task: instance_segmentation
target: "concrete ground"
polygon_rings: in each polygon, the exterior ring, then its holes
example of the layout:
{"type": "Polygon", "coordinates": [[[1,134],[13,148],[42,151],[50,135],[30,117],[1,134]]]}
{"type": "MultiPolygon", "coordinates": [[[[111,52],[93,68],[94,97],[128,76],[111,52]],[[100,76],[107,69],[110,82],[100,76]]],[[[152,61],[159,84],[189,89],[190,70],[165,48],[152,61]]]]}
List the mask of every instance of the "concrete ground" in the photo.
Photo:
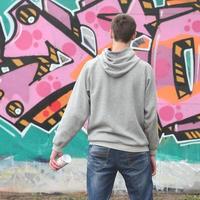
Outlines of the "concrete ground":
{"type": "MultiPolygon", "coordinates": [[[[53,194],[33,193],[9,193],[1,192],[0,195],[0,200],[86,200],[87,198],[85,193],[81,193],[63,194],[53,194]]],[[[200,200],[200,195],[189,195],[185,194],[169,193],[154,193],[154,200],[200,200]]],[[[128,196],[125,194],[119,194],[115,193],[112,197],[111,200],[129,200],[128,196]]]]}

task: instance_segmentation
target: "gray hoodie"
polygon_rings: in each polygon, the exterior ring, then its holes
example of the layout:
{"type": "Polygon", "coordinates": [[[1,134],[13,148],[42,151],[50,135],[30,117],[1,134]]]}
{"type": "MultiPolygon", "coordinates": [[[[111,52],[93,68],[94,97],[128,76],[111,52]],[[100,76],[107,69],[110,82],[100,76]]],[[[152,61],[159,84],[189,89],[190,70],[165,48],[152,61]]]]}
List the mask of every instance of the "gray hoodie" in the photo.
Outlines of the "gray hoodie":
{"type": "Polygon", "coordinates": [[[146,62],[137,57],[131,48],[127,48],[119,52],[113,52],[106,48],[102,53],[102,54],[87,62],[82,70],[76,83],[66,109],[53,140],[53,149],[60,152],[65,145],[74,137],[78,130],[83,126],[84,122],[88,119],[88,139],[90,144],[98,145],[129,152],[139,152],[150,151],[151,154],[155,154],[159,140],[158,136],[157,127],[156,100],[156,90],[151,66],[146,62]]]}

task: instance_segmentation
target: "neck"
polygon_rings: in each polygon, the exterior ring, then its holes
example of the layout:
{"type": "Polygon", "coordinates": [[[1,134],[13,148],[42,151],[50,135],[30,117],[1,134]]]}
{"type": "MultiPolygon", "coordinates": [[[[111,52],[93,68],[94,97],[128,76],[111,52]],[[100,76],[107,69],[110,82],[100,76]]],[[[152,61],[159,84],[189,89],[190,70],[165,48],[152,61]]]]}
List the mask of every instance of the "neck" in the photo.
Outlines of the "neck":
{"type": "Polygon", "coordinates": [[[117,52],[122,51],[130,46],[130,43],[126,43],[113,41],[111,49],[113,52],[117,52]]]}

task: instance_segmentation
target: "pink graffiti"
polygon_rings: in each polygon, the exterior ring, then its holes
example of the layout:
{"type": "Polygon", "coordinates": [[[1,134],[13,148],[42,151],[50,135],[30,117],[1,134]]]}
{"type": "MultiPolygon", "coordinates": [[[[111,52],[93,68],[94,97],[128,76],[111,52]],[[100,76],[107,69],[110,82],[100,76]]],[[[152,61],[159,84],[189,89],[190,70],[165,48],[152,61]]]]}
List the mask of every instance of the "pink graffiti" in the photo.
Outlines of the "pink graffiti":
{"type": "MultiPolygon", "coordinates": [[[[35,82],[31,85],[28,84],[32,82],[35,72],[36,74],[37,69],[37,63],[32,64],[31,67],[25,66],[21,68],[10,73],[8,73],[1,77],[2,82],[1,85],[1,89],[6,92],[6,97],[1,100],[0,114],[6,119],[7,119],[13,123],[15,123],[18,118],[12,118],[6,113],[5,108],[9,101],[13,100],[17,100],[23,102],[24,108],[24,113],[25,113],[35,106],[45,98],[62,87],[67,85],[75,81],[75,76],[72,76],[73,71],[88,57],[88,53],[81,48],[80,44],[78,44],[70,37],[57,28],[49,21],[41,15],[36,23],[29,25],[21,24],[16,18],[16,35],[6,44],[5,48],[4,57],[12,57],[35,56],[48,56],[49,52],[47,46],[45,42],[48,41],[57,49],[74,61],[70,64],[59,67],[54,70],[49,74],[44,76],[41,80],[35,82]],[[17,79],[26,81],[22,88],[17,82],[14,83],[13,90],[9,88],[7,83],[13,82],[12,80],[19,80],[17,79]],[[15,79],[11,76],[12,73],[15,77],[15,79]],[[27,68],[29,72],[27,74],[27,68]]],[[[16,9],[12,11],[12,17],[16,16],[17,6],[16,9]]],[[[20,6],[29,4],[25,1],[18,5],[20,6]]]]}
{"type": "Polygon", "coordinates": [[[16,47],[20,50],[23,51],[29,49],[32,45],[32,36],[30,32],[26,31],[22,31],[20,36],[15,42],[16,47]]]}
{"type": "MultiPolygon", "coordinates": [[[[194,11],[187,14],[181,15],[178,17],[167,20],[160,24],[156,32],[152,47],[151,58],[151,63],[155,71],[156,77],[156,81],[158,96],[158,110],[162,126],[165,126],[174,122],[188,118],[196,115],[200,113],[200,109],[198,101],[200,97],[200,93],[195,90],[200,81],[199,66],[199,62],[200,56],[198,52],[198,47],[200,42],[198,38],[199,36],[199,15],[200,17],[199,11],[194,11]],[[192,95],[187,95],[185,98],[179,99],[176,93],[176,85],[174,81],[173,63],[173,59],[175,56],[173,53],[173,46],[175,42],[183,40],[191,37],[194,41],[195,57],[194,68],[195,73],[194,76],[194,83],[192,95]],[[174,27],[170,32],[169,27],[174,27]],[[181,106],[177,105],[181,104],[181,106]],[[176,108],[173,107],[176,106],[176,108]]],[[[168,9],[168,13],[170,12],[168,9]]]]}
{"type": "Polygon", "coordinates": [[[48,82],[44,81],[39,83],[38,83],[36,87],[36,90],[39,96],[44,97],[48,96],[51,92],[51,86],[48,82]]]}
{"type": "MultiPolygon", "coordinates": [[[[92,31],[98,48],[98,54],[104,48],[110,46],[111,40],[109,32],[112,18],[117,14],[123,12],[119,0],[113,0],[111,5],[111,0],[98,1],[94,0],[80,1],[80,10],[76,11],[73,16],[69,11],[63,9],[52,1],[46,1],[43,12],[48,13],[53,21],[44,15],[40,15],[37,21],[27,26],[16,19],[16,11],[20,6],[29,4],[29,1],[21,1],[12,13],[15,23],[16,34],[12,38],[5,46],[4,57],[11,57],[18,58],[28,56],[49,56],[49,52],[46,42],[47,41],[59,51],[60,55],[64,55],[71,59],[71,63],[62,65],[51,71],[39,80],[29,85],[37,71],[38,63],[30,64],[2,76],[1,88],[5,91],[6,95],[1,101],[0,111],[2,116],[9,121],[15,123],[18,118],[11,118],[4,109],[9,102],[14,99],[23,102],[25,114],[27,112],[50,95],[54,93],[61,88],[72,83],[76,80],[76,76],[73,76],[74,71],[78,73],[86,60],[90,58],[88,49],[83,46],[81,27],[86,26],[88,30],[92,31]],[[8,88],[8,83],[13,83],[8,88]]],[[[140,35],[148,37],[151,42],[149,49],[145,49],[135,50],[140,57],[150,62],[155,73],[158,98],[158,112],[162,126],[166,126],[177,121],[183,120],[200,113],[199,101],[200,95],[199,91],[195,90],[196,85],[200,84],[199,63],[199,38],[200,28],[199,11],[191,10],[191,6],[189,7],[170,8],[160,9],[159,17],[145,14],[140,1],[131,1],[127,13],[134,17],[137,23],[137,30],[140,35]],[[195,72],[193,93],[182,99],[178,99],[176,92],[173,64],[173,46],[175,42],[182,40],[188,38],[193,38],[194,42],[195,56],[194,54],[195,62],[195,72]],[[155,35],[149,33],[145,25],[153,22],[157,19],[160,20],[155,28],[155,35]],[[173,17],[179,12],[179,16],[173,17]]],[[[57,112],[61,107],[60,102],[56,101],[53,104],[49,105],[50,111],[43,111],[43,116],[49,116],[50,112],[57,112]]],[[[182,125],[181,128],[190,126],[182,125]]],[[[55,67],[59,63],[54,63],[55,67]]]]}

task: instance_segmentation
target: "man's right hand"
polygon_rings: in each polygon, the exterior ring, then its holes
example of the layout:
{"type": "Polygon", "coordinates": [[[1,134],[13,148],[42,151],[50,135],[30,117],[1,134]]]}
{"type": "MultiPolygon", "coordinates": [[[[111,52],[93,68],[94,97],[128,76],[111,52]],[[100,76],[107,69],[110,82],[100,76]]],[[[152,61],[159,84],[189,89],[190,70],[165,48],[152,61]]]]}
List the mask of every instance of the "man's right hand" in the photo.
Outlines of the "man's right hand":
{"type": "Polygon", "coordinates": [[[150,155],[150,159],[152,171],[152,176],[155,176],[156,174],[156,168],[157,170],[156,162],[155,155],[150,155]]]}
{"type": "Polygon", "coordinates": [[[50,157],[49,165],[52,170],[56,171],[60,169],[61,167],[57,165],[56,159],[62,156],[63,155],[62,152],[58,152],[54,150],[53,149],[50,157]]]}

